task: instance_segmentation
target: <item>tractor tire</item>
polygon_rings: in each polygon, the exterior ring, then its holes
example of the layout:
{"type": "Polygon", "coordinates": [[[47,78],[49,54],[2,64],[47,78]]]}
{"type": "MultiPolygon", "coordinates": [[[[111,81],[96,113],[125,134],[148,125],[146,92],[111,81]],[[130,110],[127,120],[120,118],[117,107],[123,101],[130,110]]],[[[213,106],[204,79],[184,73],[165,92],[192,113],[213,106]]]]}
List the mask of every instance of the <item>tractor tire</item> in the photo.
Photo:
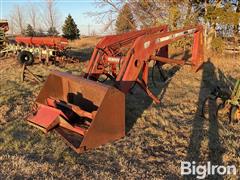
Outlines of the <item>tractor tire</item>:
{"type": "Polygon", "coordinates": [[[32,53],[28,51],[21,51],[18,56],[17,58],[19,62],[19,63],[23,65],[23,64],[28,65],[32,65],[34,61],[34,58],[32,53]]]}
{"type": "Polygon", "coordinates": [[[239,107],[235,106],[232,106],[230,110],[230,123],[233,122],[237,122],[238,121],[240,117],[238,117],[239,112],[239,110],[240,112],[239,107]]]}

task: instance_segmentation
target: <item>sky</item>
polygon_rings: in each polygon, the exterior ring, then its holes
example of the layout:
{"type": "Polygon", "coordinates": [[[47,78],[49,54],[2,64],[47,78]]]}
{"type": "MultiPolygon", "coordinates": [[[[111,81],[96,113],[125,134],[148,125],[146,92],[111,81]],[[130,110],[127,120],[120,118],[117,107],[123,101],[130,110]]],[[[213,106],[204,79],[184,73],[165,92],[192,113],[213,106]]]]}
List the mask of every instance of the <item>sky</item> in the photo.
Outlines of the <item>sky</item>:
{"type": "MultiPolygon", "coordinates": [[[[90,12],[94,12],[104,10],[99,8],[98,8],[96,4],[96,0],[56,0],[56,8],[58,12],[60,18],[59,22],[64,22],[65,18],[68,14],[71,14],[77,25],[80,30],[80,34],[83,34],[88,35],[89,31],[91,33],[93,30],[99,34],[103,34],[104,33],[103,29],[104,25],[103,24],[96,21],[96,18],[92,17],[91,18],[89,14],[86,13],[90,12]]],[[[8,19],[11,11],[15,5],[20,5],[26,13],[26,9],[23,7],[28,7],[30,2],[34,3],[37,7],[43,7],[44,5],[44,0],[0,0],[0,19],[8,19]]]]}

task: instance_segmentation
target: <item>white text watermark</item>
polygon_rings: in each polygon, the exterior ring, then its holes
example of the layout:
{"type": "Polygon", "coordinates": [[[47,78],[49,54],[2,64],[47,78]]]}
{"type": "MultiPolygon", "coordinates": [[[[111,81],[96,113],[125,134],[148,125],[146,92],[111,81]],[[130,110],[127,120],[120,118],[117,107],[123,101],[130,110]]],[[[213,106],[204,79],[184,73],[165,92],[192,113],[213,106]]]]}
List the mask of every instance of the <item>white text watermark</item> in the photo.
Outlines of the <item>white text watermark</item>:
{"type": "Polygon", "coordinates": [[[205,178],[209,175],[222,175],[220,176],[227,175],[235,175],[237,174],[237,170],[236,166],[232,165],[225,166],[221,165],[214,165],[209,161],[208,160],[207,164],[201,165],[197,165],[195,161],[190,162],[186,161],[182,161],[184,162],[181,162],[181,175],[196,175],[196,178],[200,179],[204,179],[205,178]]]}

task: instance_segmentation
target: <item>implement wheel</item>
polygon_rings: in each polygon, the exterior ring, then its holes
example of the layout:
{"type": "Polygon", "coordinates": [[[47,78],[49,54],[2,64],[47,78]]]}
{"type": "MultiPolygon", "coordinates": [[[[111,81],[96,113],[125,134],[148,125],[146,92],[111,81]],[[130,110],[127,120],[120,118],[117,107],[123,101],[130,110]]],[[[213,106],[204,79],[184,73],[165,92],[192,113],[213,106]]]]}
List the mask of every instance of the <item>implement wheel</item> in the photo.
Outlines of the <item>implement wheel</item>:
{"type": "Polygon", "coordinates": [[[28,65],[32,65],[34,61],[34,58],[32,53],[28,51],[21,51],[18,56],[17,58],[19,62],[19,63],[23,65],[23,64],[28,65]]]}

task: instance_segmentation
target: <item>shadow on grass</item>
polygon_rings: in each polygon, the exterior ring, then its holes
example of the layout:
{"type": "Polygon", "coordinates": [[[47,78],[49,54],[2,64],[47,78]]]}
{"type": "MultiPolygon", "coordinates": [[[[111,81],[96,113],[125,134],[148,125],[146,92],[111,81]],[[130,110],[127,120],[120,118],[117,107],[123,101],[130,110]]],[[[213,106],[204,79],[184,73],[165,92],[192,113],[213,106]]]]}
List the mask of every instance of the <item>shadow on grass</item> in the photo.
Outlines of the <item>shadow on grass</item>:
{"type": "Polygon", "coordinates": [[[68,53],[70,56],[79,58],[80,62],[84,62],[90,60],[92,54],[94,49],[93,47],[86,47],[88,48],[74,49],[68,50],[68,53]]]}
{"type": "MultiPolygon", "coordinates": [[[[144,93],[144,91],[138,87],[136,87],[136,91],[135,92],[133,88],[133,92],[132,94],[128,94],[126,98],[126,133],[128,134],[133,127],[139,117],[141,117],[143,113],[146,109],[151,108],[154,104],[152,99],[144,93]]],[[[173,66],[166,72],[168,78],[166,82],[158,82],[156,87],[154,86],[152,81],[149,82],[149,87],[150,89],[153,93],[155,95],[159,98],[161,105],[161,100],[162,100],[170,82],[172,78],[175,74],[180,68],[180,67],[176,65],[177,66],[173,66]]],[[[160,76],[157,80],[158,80],[162,79],[161,78],[160,76]]],[[[155,76],[158,72],[154,72],[155,76]]],[[[156,104],[156,106],[161,106],[158,104],[156,104]]],[[[150,73],[152,69],[153,68],[150,68],[150,73]]],[[[148,78],[151,79],[151,77],[148,78]]]]}
{"type": "MultiPolygon", "coordinates": [[[[216,69],[213,63],[209,59],[203,66],[202,80],[199,95],[198,104],[198,108],[193,121],[192,127],[192,131],[190,137],[190,142],[188,148],[187,161],[191,162],[194,161],[196,162],[196,166],[202,163],[203,158],[201,154],[201,143],[203,142],[204,138],[208,138],[208,147],[209,151],[207,161],[210,161],[212,165],[222,165],[223,161],[222,156],[224,152],[224,149],[221,143],[219,133],[219,123],[217,113],[217,109],[218,105],[216,99],[210,99],[206,105],[208,110],[208,119],[204,119],[201,115],[202,108],[203,104],[203,100],[209,95],[209,90],[214,89],[218,85],[224,87],[228,86],[226,83],[226,78],[223,73],[218,68],[219,79],[216,73],[216,69]],[[208,127],[207,131],[204,127],[204,123],[208,120],[208,127]]],[[[223,177],[218,175],[207,176],[211,179],[223,179],[223,177]]],[[[196,177],[191,175],[186,177],[186,179],[196,179],[196,177]]]]}
{"type": "Polygon", "coordinates": [[[10,95],[4,95],[3,93],[3,96],[7,96],[5,101],[2,103],[8,105],[8,109],[5,114],[4,117],[7,123],[8,122],[13,121],[19,118],[19,116],[21,116],[25,114],[30,111],[30,104],[29,106],[30,100],[33,96],[33,92],[30,90],[24,87],[20,84],[18,82],[12,81],[8,81],[8,86],[10,86],[12,90],[10,95]],[[17,110],[18,107],[20,107],[20,109],[17,110]]]}

